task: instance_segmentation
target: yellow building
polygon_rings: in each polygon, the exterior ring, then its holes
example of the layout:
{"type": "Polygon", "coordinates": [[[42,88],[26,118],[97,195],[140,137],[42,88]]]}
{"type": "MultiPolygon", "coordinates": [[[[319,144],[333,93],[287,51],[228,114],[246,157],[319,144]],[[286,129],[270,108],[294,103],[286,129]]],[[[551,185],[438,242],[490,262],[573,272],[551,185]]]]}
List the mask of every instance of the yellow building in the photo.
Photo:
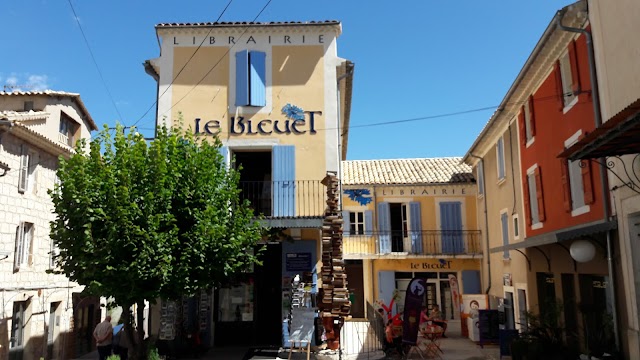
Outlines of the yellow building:
{"type": "Polygon", "coordinates": [[[263,265],[244,275],[231,279],[212,294],[201,296],[199,301],[181,306],[184,323],[177,328],[167,322],[166,314],[174,311],[160,304],[152,314],[152,331],[158,331],[161,339],[174,339],[182,332],[199,329],[205,344],[282,345],[283,323],[289,305],[288,290],[293,276],[300,273],[310,274],[315,292],[318,285],[317,274],[320,267],[320,231],[325,204],[325,188],[320,182],[328,172],[337,173],[346,153],[353,67],[352,63],[337,56],[337,39],[341,32],[341,24],[335,21],[306,22],[158,24],[156,30],[160,46],[160,57],[145,62],[145,70],[158,82],[157,124],[177,125],[206,136],[218,136],[223,144],[222,151],[230,166],[242,166],[241,183],[242,196],[251,202],[256,212],[263,215],[267,226],[281,231],[278,241],[264,241],[263,265]]]}
{"type": "Polygon", "coordinates": [[[460,163],[460,158],[422,159],[343,161],[342,167],[344,234],[344,256],[346,260],[349,288],[353,294],[352,317],[357,318],[369,316],[379,300],[388,306],[395,294],[395,305],[392,310],[394,314],[402,311],[404,306],[404,294],[411,279],[415,277],[423,278],[428,282],[423,304],[430,308],[436,303],[449,320],[460,320],[459,294],[482,294],[480,273],[483,251],[476,212],[476,185],[469,166],[460,163]]]}

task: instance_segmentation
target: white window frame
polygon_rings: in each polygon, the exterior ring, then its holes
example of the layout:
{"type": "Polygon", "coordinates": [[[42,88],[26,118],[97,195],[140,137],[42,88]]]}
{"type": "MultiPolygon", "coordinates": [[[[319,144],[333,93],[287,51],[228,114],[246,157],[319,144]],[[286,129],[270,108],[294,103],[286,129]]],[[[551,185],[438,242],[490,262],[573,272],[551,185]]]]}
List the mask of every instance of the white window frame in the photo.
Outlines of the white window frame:
{"type": "Polygon", "coordinates": [[[498,183],[503,182],[506,178],[506,170],[505,151],[504,138],[505,137],[501,136],[496,143],[496,155],[497,163],[496,161],[497,169],[497,173],[498,183]],[[500,167],[502,163],[502,173],[501,175],[500,167]]]}
{"type": "Polygon", "coordinates": [[[573,81],[571,69],[571,61],[568,50],[566,51],[560,56],[559,60],[561,76],[562,88],[562,92],[563,102],[564,106],[563,113],[567,112],[574,106],[578,99],[577,95],[573,93],[573,81]]]}
{"type": "Polygon", "coordinates": [[[512,217],[512,221],[513,231],[514,240],[519,240],[520,238],[520,227],[519,216],[518,214],[514,214],[512,217]]]}
{"type": "MultiPolygon", "coordinates": [[[[582,169],[580,166],[580,160],[571,161],[567,159],[567,181],[569,182],[571,198],[570,200],[572,212],[571,213],[572,217],[578,216],[590,212],[590,206],[585,203],[584,194],[584,185],[582,177],[582,169]]],[[[577,142],[582,134],[582,130],[579,130],[575,133],[564,142],[564,147],[569,148],[577,142]]]]}
{"type": "Polygon", "coordinates": [[[20,164],[18,184],[18,190],[21,194],[35,192],[37,185],[36,178],[38,170],[38,166],[39,156],[38,152],[24,145],[23,145],[21,149],[20,164]]]}
{"type": "Polygon", "coordinates": [[[365,228],[366,230],[365,223],[365,215],[364,211],[351,211],[349,212],[350,222],[350,230],[349,234],[350,236],[359,235],[365,235],[365,228]],[[362,221],[358,221],[358,216],[361,215],[362,219],[362,221]],[[361,226],[361,231],[359,231],[358,226],[361,226]]]}
{"type": "Polygon", "coordinates": [[[16,241],[16,248],[15,246],[16,255],[14,261],[14,269],[19,270],[23,266],[30,266],[32,262],[32,258],[34,242],[34,223],[22,221],[17,228],[16,241]]]}
{"type": "Polygon", "coordinates": [[[543,223],[539,219],[538,209],[537,194],[537,188],[535,180],[535,171],[539,165],[535,164],[527,170],[527,184],[529,192],[529,208],[531,216],[531,229],[534,230],[539,229],[543,227],[543,223]]]}

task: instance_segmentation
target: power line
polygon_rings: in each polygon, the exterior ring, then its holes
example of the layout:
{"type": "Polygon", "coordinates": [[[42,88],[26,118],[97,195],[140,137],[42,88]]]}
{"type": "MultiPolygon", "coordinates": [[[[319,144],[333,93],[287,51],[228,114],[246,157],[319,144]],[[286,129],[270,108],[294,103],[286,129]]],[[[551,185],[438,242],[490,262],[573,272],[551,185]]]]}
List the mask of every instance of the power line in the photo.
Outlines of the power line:
{"type": "MultiPolygon", "coordinates": [[[[204,80],[217,66],[229,53],[235,46],[237,42],[227,49],[227,51],[223,55],[204,75],[191,89],[168,109],[158,116],[162,116],[173,109],[176,105],[186,98],[197,86],[201,84],[204,80]]],[[[254,18],[251,22],[255,22],[259,16],[260,16],[273,0],[268,0],[257,15],[254,18]]],[[[250,25],[247,25],[242,33],[239,38],[240,40],[244,34],[248,31],[250,25]]]]}
{"type": "Polygon", "coordinates": [[[74,15],[74,17],[79,28],[87,48],[90,54],[92,60],[97,70],[101,80],[106,90],[114,108],[116,111],[120,119],[123,120],[123,118],[109,89],[104,78],[99,66],[96,60],[85,33],[82,27],[76,12],[74,8],[71,0],[68,0],[68,2],[74,15]]]}
{"type": "MultiPolygon", "coordinates": [[[[204,36],[202,41],[186,62],[172,80],[170,84],[166,88],[157,98],[151,105],[144,113],[141,117],[137,119],[131,127],[135,126],[138,122],[142,120],[154,107],[158,102],[164,95],[177,79],[182,72],[184,70],[200,49],[210,34],[214,27],[211,27],[206,35],[204,36]]],[[[215,22],[218,22],[222,17],[226,11],[233,1],[234,0],[230,0],[217,18],[215,22]]]]}

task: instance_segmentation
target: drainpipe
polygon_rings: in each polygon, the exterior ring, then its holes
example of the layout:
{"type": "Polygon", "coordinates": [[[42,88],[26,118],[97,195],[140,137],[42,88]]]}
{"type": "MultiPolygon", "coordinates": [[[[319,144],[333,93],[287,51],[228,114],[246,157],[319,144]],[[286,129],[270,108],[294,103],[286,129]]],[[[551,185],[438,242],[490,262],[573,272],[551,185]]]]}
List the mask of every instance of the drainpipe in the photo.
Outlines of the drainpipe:
{"type": "MultiPolygon", "coordinates": [[[[8,120],[8,118],[4,117],[0,119],[0,149],[2,145],[2,140],[4,133],[10,131],[14,124],[12,121],[8,120]]],[[[0,174],[0,177],[4,177],[7,173],[9,170],[9,168],[1,167],[0,166],[0,170],[3,170],[2,174],[0,174]]],[[[3,260],[9,257],[5,254],[1,252],[0,252],[0,256],[3,256],[0,260],[3,260]]]]}
{"type": "Polygon", "coordinates": [[[485,291],[485,294],[489,294],[489,292],[492,286],[491,267],[491,258],[489,244],[489,232],[488,219],[487,202],[486,183],[484,177],[484,163],[483,158],[477,156],[471,153],[468,154],[474,158],[479,159],[482,169],[483,177],[483,182],[482,187],[484,207],[484,213],[485,225],[486,249],[485,253],[487,258],[487,267],[488,281],[488,285],[485,291]]]}
{"type": "MultiPolygon", "coordinates": [[[[559,28],[565,31],[583,34],[586,39],[589,67],[593,108],[595,123],[595,127],[598,128],[602,125],[602,120],[598,85],[592,37],[591,33],[585,29],[579,28],[567,27],[561,23],[567,10],[566,8],[559,11],[559,15],[557,19],[557,24],[559,28]]],[[[606,232],[606,240],[607,262],[608,270],[611,286],[608,287],[612,301],[612,312],[614,335],[616,350],[620,350],[620,345],[617,312],[617,302],[614,288],[615,282],[612,249],[611,229],[606,232]]],[[[608,186],[608,179],[606,175],[606,171],[603,166],[599,165],[604,216],[604,221],[609,221],[610,207],[607,194],[608,186]]],[[[599,159],[601,163],[605,163],[606,159],[603,157],[599,159]]]]}

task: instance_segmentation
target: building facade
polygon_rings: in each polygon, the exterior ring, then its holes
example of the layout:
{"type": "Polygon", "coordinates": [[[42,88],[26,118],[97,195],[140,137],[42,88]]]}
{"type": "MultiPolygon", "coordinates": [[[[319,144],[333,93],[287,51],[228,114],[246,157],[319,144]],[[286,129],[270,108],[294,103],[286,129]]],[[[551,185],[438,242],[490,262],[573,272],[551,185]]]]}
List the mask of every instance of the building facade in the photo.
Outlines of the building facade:
{"type": "Polygon", "coordinates": [[[352,314],[354,318],[373,317],[372,312],[382,305],[389,306],[394,298],[393,315],[403,311],[405,295],[409,282],[416,277],[425,279],[427,288],[424,294],[423,304],[429,308],[438,305],[449,320],[460,321],[460,294],[481,294],[480,272],[483,253],[480,228],[477,223],[476,184],[469,167],[460,163],[460,158],[436,158],[432,159],[409,159],[344,161],[342,167],[344,235],[344,250],[350,291],[353,295],[352,314]]]}
{"type": "Polygon", "coordinates": [[[618,232],[618,241],[612,240],[610,245],[618,276],[620,307],[618,312],[620,344],[625,356],[630,359],[640,358],[639,296],[640,262],[638,221],[640,217],[639,175],[640,171],[638,137],[640,126],[640,64],[637,60],[640,47],[640,39],[632,35],[640,31],[640,25],[636,20],[640,14],[640,4],[634,1],[621,1],[610,7],[600,1],[588,1],[589,18],[593,40],[595,69],[597,74],[600,116],[596,121],[598,128],[567,150],[563,155],[574,161],[589,163],[593,168],[607,169],[608,183],[612,205],[609,213],[617,218],[618,232]]]}
{"type": "Polygon", "coordinates": [[[91,333],[100,316],[100,310],[94,302],[79,303],[82,288],[62,275],[47,274],[54,266],[53,257],[57,251],[49,237],[50,223],[54,218],[52,202],[47,192],[54,187],[59,157],[71,156],[73,146],[78,139],[90,139],[90,131],[98,129],[78,94],[52,91],[34,91],[30,92],[0,92],[0,203],[3,208],[0,220],[0,295],[2,300],[0,322],[0,358],[22,360],[41,359],[65,359],[84,354],[96,348],[91,333]]]}
{"type": "Polygon", "coordinates": [[[616,225],[608,212],[609,201],[606,180],[600,168],[578,161],[570,161],[558,156],[595,128],[594,93],[595,84],[590,71],[590,51],[585,32],[591,28],[586,15],[586,2],[580,1],[559,11],[553,18],[499,107],[463,160],[471,165],[486,188],[485,197],[487,212],[477,212],[489,223],[489,258],[485,268],[492,278],[490,292],[502,298],[507,321],[504,326],[512,329],[526,327],[524,316],[525,310],[556,315],[567,330],[567,343],[586,349],[588,333],[611,324],[602,315],[615,316],[616,303],[606,247],[616,225]],[[585,243],[595,245],[596,256],[584,263],[577,262],[572,255],[576,247],[585,243]]]}
{"type": "MultiPolygon", "coordinates": [[[[263,265],[246,274],[233,279],[213,293],[213,300],[204,299],[204,309],[210,304],[211,324],[207,323],[209,315],[203,314],[201,323],[189,325],[201,329],[207,343],[218,345],[246,344],[273,345],[282,344],[283,326],[290,300],[288,290],[295,274],[309,275],[315,292],[320,284],[317,274],[321,266],[320,249],[320,234],[325,206],[325,187],[320,183],[328,172],[338,173],[340,161],[346,156],[353,64],[337,56],[337,39],[341,32],[341,23],[334,21],[303,23],[228,23],[158,24],[156,29],[160,44],[160,57],[146,62],[145,68],[158,82],[157,125],[178,126],[201,135],[218,138],[223,142],[222,151],[230,166],[242,166],[240,185],[243,197],[250,201],[256,213],[262,215],[266,225],[279,232],[280,238],[264,240],[263,265]]],[[[157,308],[153,311],[161,322],[166,309],[157,308]]],[[[161,328],[160,338],[173,338],[181,334],[164,335],[161,328]]],[[[151,326],[152,332],[161,326],[151,326]]]]}

